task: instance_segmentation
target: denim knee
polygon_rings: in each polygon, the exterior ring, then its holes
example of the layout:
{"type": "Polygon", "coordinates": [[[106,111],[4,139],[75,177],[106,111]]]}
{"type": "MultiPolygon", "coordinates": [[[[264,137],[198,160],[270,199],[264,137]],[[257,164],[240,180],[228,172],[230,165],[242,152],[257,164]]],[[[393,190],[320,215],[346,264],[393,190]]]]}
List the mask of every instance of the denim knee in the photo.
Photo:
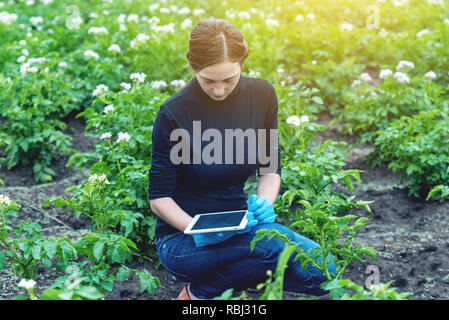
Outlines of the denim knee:
{"type": "MultiPolygon", "coordinates": [[[[265,263],[273,264],[271,263],[277,264],[279,256],[282,252],[286,245],[278,238],[274,237],[269,240],[266,237],[256,243],[254,250],[258,256],[258,258],[265,263]]],[[[274,229],[278,230],[287,236],[290,240],[294,240],[295,238],[293,231],[287,227],[276,223],[269,223],[267,224],[258,225],[252,230],[254,233],[258,230],[263,229],[274,229]]]]}

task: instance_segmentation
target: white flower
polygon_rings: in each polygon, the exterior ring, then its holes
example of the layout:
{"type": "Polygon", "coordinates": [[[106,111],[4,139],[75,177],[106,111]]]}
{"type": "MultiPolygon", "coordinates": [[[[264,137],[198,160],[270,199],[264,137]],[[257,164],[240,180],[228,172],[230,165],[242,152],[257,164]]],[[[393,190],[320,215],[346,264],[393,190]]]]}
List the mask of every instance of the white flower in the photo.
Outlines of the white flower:
{"type": "Polygon", "coordinates": [[[267,26],[267,27],[271,28],[273,27],[277,27],[279,26],[279,22],[277,20],[273,19],[267,19],[266,18],[265,23],[267,26]]]}
{"type": "Polygon", "coordinates": [[[361,81],[359,80],[354,80],[351,85],[353,87],[357,86],[361,84],[361,81]]]}
{"type": "Polygon", "coordinates": [[[360,76],[360,77],[362,80],[368,82],[366,81],[371,81],[372,79],[369,73],[362,73],[360,76]]]}
{"type": "Polygon", "coordinates": [[[44,57],[40,57],[36,58],[31,58],[27,61],[31,64],[32,63],[36,63],[40,64],[45,63],[47,59],[44,57]]]}
{"type": "Polygon", "coordinates": [[[100,182],[104,182],[106,184],[110,184],[107,178],[106,179],[106,175],[103,173],[102,175],[98,177],[98,179],[100,182]]]}
{"type": "Polygon", "coordinates": [[[180,9],[177,13],[181,15],[183,15],[190,14],[191,12],[191,11],[188,7],[184,7],[180,9]]]}
{"type": "Polygon", "coordinates": [[[23,46],[27,44],[26,40],[20,40],[19,43],[19,45],[23,45],[23,46]]]}
{"type": "Polygon", "coordinates": [[[309,122],[309,118],[307,115],[301,116],[301,118],[295,115],[291,116],[286,120],[287,124],[292,124],[296,126],[300,126],[301,124],[309,122]]]}
{"type": "Polygon", "coordinates": [[[28,290],[31,289],[33,289],[35,287],[36,283],[33,279],[28,280],[24,279],[22,279],[19,283],[18,285],[28,290]]]}
{"type": "Polygon", "coordinates": [[[17,62],[21,63],[25,61],[26,59],[26,57],[24,56],[20,56],[17,60],[17,62]]]}
{"type": "Polygon", "coordinates": [[[165,14],[171,13],[169,12],[171,11],[167,8],[163,7],[164,8],[160,8],[159,11],[160,13],[165,14]]]}
{"type": "Polygon", "coordinates": [[[249,20],[251,17],[249,12],[245,11],[241,11],[237,13],[237,16],[241,19],[249,20]]]}
{"type": "Polygon", "coordinates": [[[392,0],[394,6],[403,6],[407,4],[408,4],[409,0],[392,0]]]}
{"type": "Polygon", "coordinates": [[[386,70],[381,70],[380,75],[379,73],[379,78],[382,79],[383,79],[391,75],[393,75],[393,72],[389,69],[384,69],[386,70]]]}
{"type": "Polygon", "coordinates": [[[296,126],[299,126],[301,122],[301,121],[299,117],[295,115],[294,115],[287,118],[286,123],[288,124],[292,124],[296,126]]]}
{"type": "Polygon", "coordinates": [[[105,113],[113,112],[115,109],[113,105],[107,105],[104,110],[104,114],[105,113]]]}
{"type": "Polygon", "coordinates": [[[444,21],[444,23],[449,25],[449,19],[446,18],[444,21]]]}
{"type": "Polygon", "coordinates": [[[156,3],[149,6],[149,11],[152,12],[158,9],[159,7],[159,3],[156,3]]]}
{"type": "Polygon", "coordinates": [[[343,32],[344,30],[351,31],[355,28],[354,27],[351,23],[343,22],[340,27],[340,28],[343,32]]]}
{"type": "Polygon", "coordinates": [[[151,26],[149,27],[154,28],[159,24],[160,20],[157,16],[155,16],[151,17],[151,18],[147,20],[147,23],[151,26]]]}
{"type": "Polygon", "coordinates": [[[185,86],[185,81],[183,80],[174,80],[170,82],[171,87],[172,86],[176,86],[183,87],[185,86]]]}
{"type": "Polygon", "coordinates": [[[0,195],[0,205],[2,204],[6,204],[4,205],[9,206],[11,202],[10,198],[8,196],[1,194],[0,195]]]}
{"type": "Polygon", "coordinates": [[[20,71],[22,75],[25,75],[27,72],[29,67],[29,63],[27,63],[29,62],[25,63],[20,67],[20,71]]]}
{"type": "Polygon", "coordinates": [[[112,137],[112,134],[109,132],[108,132],[101,134],[100,137],[101,140],[107,139],[112,137]]]}
{"type": "Polygon", "coordinates": [[[127,142],[129,142],[130,138],[130,135],[127,133],[120,132],[119,131],[118,136],[116,143],[118,143],[124,140],[127,142]]]}
{"type": "Polygon", "coordinates": [[[128,23],[132,22],[136,22],[136,24],[139,20],[139,16],[136,14],[131,14],[127,17],[127,21],[128,23]]]}
{"type": "Polygon", "coordinates": [[[309,13],[308,15],[307,13],[307,18],[311,19],[315,19],[315,15],[313,13],[309,13]]]}
{"type": "Polygon", "coordinates": [[[161,89],[159,88],[167,86],[166,82],[162,80],[157,80],[159,81],[152,81],[151,84],[152,88],[157,89],[161,89]]]}
{"type": "Polygon", "coordinates": [[[24,49],[21,51],[24,56],[28,56],[29,55],[29,51],[26,49],[24,49]]]}
{"type": "Polygon", "coordinates": [[[309,117],[306,115],[302,116],[301,117],[301,123],[305,123],[309,122],[309,117]]]}
{"type": "Polygon", "coordinates": [[[110,51],[118,53],[122,50],[121,49],[117,44],[112,44],[108,49],[108,51],[110,51]]]}
{"type": "Polygon", "coordinates": [[[88,34],[108,34],[108,30],[104,27],[91,27],[90,29],[89,27],[88,34]]]}
{"type": "Polygon", "coordinates": [[[35,17],[32,17],[29,19],[30,23],[36,26],[37,25],[43,22],[43,18],[39,16],[35,17]]]}
{"type": "Polygon", "coordinates": [[[91,50],[87,50],[84,52],[84,56],[88,57],[86,58],[97,60],[99,57],[98,53],[95,52],[91,50]]]}
{"type": "Polygon", "coordinates": [[[188,29],[192,27],[193,23],[191,19],[187,18],[181,23],[181,29],[188,29]]]}
{"type": "Polygon", "coordinates": [[[128,90],[131,89],[131,84],[124,82],[123,81],[120,85],[125,89],[126,92],[128,90]]]}
{"type": "Polygon", "coordinates": [[[98,180],[98,175],[96,174],[93,175],[88,178],[88,180],[91,182],[93,182],[98,180]]]}
{"type": "Polygon", "coordinates": [[[124,13],[120,14],[117,18],[117,22],[120,24],[124,23],[126,20],[126,14],[122,14],[124,13]]]}
{"type": "Polygon", "coordinates": [[[63,61],[62,61],[58,63],[58,67],[65,68],[67,68],[68,64],[67,66],[67,62],[63,61]]]}
{"type": "Polygon", "coordinates": [[[295,21],[303,21],[304,19],[303,15],[302,14],[299,14],[295,17],[295,21]]]}
{"type": "Polygon", "coordinates": [[[95,90],[93,91],[92,95],[95,96],[103,95],[108,91],[108,87],[102,84],[98,85],[97,85],[95,90]]]}
{"type": "Polygon", "coordinates": [[[403,83],[405,82],[409,83],[410,81],[409,77],[404,73],[400,72],[396,72],[393,76],[398,82],[403,83]]]}
{"type": "Polygon", "coordinates": [[[199,9],[194,9],[193,11],[193,15],[197,16],[201,15],[205,13],[205,10],[201,8],[197,8],[199,9]]]}
{"type": "Polygon", "coordinates": [[[396,70],[399,70],[403,68],[404,67],[408,67],[412,69],[414,68],[414,66],[413,62],[410,62],[405,60],[401,60],[398,65],[397,64],[396,70]]]}
{"type": "Polygon", "coordinates": [[[435,79],[436,77],[436,73],[432,71],[430,71],[426,73],[425,76],[426,77],[430,78],[431,79],[435,79]]]}
{"type": "Polygon", "coordinates": [[[130,79],[133,80],[134,80],[140,83],[143,83],[146,77],[146,74],[142,73],[133,73],[130,75],[130,79]]]}
{"type": "Polygon", "coordinates": [[[428,29],[424,29],[420,31],[415,35],[418,37],[420,37],[424,35],[429,33],[430,31],[428,29]]]}
{"type": "Polygon", "coordinates": [[[157,32],[167,32],[174,33],[175,31],[174,27],[175,27],[174,23],[169,23],[168,25],[158,26],[154,27],[153,29],[157,32]]]}
{"type": "Polygon", "coordinates": [[[140,44],[141,44],[150,39],[151,38],[147,35],[140,33],[136,36],[137,37],[130,42],[130,46],[134,48],[135,47],[140,44]]]}
{"type": "Polygon", "coordinates": [[[9,14],[8,12],[2,11],[4,12],[0,12],[0,23],[2,23],[8,25],[9,25],[16,21],[18,17],[16,14],[9,14]]]}
{"type": "Polygon", "coordinates": [[[30,67],[30,61],[29,61],[25,63],[20,67],[20,72],[24,75],[28,72],[35,73],[39,72],[38,71],[37,67],[30,67]]]}

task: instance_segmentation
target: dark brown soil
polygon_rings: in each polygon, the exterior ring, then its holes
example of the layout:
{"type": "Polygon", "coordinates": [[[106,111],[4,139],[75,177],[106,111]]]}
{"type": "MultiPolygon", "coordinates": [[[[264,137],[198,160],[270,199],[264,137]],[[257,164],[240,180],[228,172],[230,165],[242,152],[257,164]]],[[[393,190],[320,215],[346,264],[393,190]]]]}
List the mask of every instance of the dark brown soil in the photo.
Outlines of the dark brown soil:
{"type": "MultiPolygon", "coordinates": [[[[356,242],[374,247],[378,251],[375,262],[368,258],[364,262],[354,261],[347,269],[344,276],[364,286],[369,276],[366,272],[368,266],[373,265],[379,268],[381,283],[395,280],[392,286],[397,287],[399,292],[413,292],[409,299],[449,299],[449,282],[442,279],[449,273],[449,202],[426,201],[409,197],[406,190],[397,187],[399,176],[391,172],[386,166],[371,169],[361,160],[373,149],[368,146],[357,146],[348,153],[348,159],[345,169],[352,168],[366,170],[361,175],[363,184],[355,184],[355,200],[375,200],[370,206],[372,213],[357,209],[350,213],[366,216],[372,219],[365,228],[360,229],[356,242]]],[[[65,168],[67,158],[62,157],[53,164],[58,174],[54,182],[43,184],[35,184],[29,168],[16,168],[8,172],[3,167],[0,171],[6,187],[0,187],[0,193],[7,195],[21,206],[19,211],[20,219],[31,219],[41,224],[45,236],[66,236],[73,239],[77,239],[88,231],[89,223],[86,219],[77,219],[64,209],[49,206],[41,210],[40,206],[48,197],[64,195],[67,187],[73,185],[86,178],[87,171],[65,168]]],[[[149,299],[166,300],[175,299],[185,283],[179,281],[165,270],[162,265],[155,269],[155,264],[145,260],[144,262],[135,261],[129,266],[136,269],[146,269],[161,280],[161,286],[157,288],[155,296],[151,296],[147,292],[141,293],[139,281],[134,275],[126,281],[117,283],[113,291],[105,295],[105,299],[149,299]]],[[[70,129],[68,133],[73,137],[73,147],[81,151],[86,151],[92,149],[95,139],[84,134],[84,121],[72,118],[66,119],[70,129]]],[[[0,272],[0,299],[10,299],[16,295],[25,293],[17,285],[21,279],[5,270],[0,272]]],[[[55,271],[41,267],[36,280],[38,293],[49,286],[58,275],[55,271]]],[[[352,137],[339,137],[337,125],[321,134],[319,139],[345,140],[354,143],[356,139],[352,137]]],[[[306,296],[286,292],[283,298],[291,300],[306,296]]],[[[262,292],[248,288],[247,293],[254,299],[258,298],[262,292]]],[[[349,194],[344,184],[334,186],[337,191],[349,194]]],[[[327,124],[330,118],[324,114],[318,122],[327,124]]],[[[319,299],[328,299],[326,295],[319,299]]]]}

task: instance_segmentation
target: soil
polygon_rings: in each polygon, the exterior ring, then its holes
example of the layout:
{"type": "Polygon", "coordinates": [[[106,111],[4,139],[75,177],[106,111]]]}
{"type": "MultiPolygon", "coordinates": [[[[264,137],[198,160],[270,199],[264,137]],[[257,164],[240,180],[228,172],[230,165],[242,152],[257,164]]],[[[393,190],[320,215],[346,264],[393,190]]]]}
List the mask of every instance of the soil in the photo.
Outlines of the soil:
{"type": "MultiPolygon", "coordinates": [[[[370,206],[372,213],[359,209],[352,209],[350,213],[368,217],[372,219],[365,227],[360,229],[355,242],[371,246],[378,252],[374,262],[369,257],[362,261],[355,261],[347,267],[344,277],[364,286],[370,278],[369,268],[378,268],[382,284],[394,279],[392,286],[397,288],[399,292],[413,292],[407,299],[449,299],[449,282],[442,279],[449,273],[449,202],[428,201],[409,197],[406,190],[399,186],[399,175],[391,172],[386,165],[372,169],[361,160],[372,151],[372,147],[356,145],[347,153],[347,160],[344,169],[362,169],[362,184],[355,184],[354,190],[355,200],[375,200],[370,206]]],[[[63,208],[56,208],[52,206],[40,208],[41,203],[51,196],[65,195],[65,188],[76,184],[87,177],[87,170],[77,170],[65,167],[68,156],[55,160],[53,168],[58,174],[52,183],[35,184],[30,167],[18,167],[8,171],[4,168],[0,168],[0,174],[5,183],[5,187],[0,187],[0,194],[5,194],[20,204],[19,219],[30,219],[41,224],[45,236],[66,236],[74,240],[88,232],[89,224],[87,219],[77,219],[63,208]]],[[[117,282],[113,291],[105,294],[106,300],[168,300],[175,299],[185,283],[175,278],[156,262],[135,260],[129,266],[136,269],[146,269],[159,279],[161,283],[154,296],[140,290],[139,280],[134,276],[123,282],[117,282]]],[[[66,133],[72,136],[72,144],[75,149],[84,152],[92,149],[96,139],[84,133],[85,124],[82,119],[76,119],[72,116],[67,118],[68,129],[66,133]]],[[[10,299],[19,294],[24,294],[23,290],[17,286],[20,278],[3,269],[0,273],[0,299],[10,299]]],[[[49,287],[55,278],[62,275],[41,266],[38,270],[36,289],[38,293],[49,287]]],[[[336,125],[319,134],[318,140],[332,139],[346,141],[351,144],[356,142],[356,137],[339,135],[340,126],[336,125]]],[[[284,292],[284,299],[293,300],[309,296],[288,292],[284,292]]],[[[247,295],[256,300],[262,292],[255,289],[247,289],[247,295]]],[[[323,113],[317,122],[327,125],[331,116],[323,113]]],[[[334,186],[336,191],[349,194],[343,182],[334,186]]],[[[328,299],[327,295],[318,299],[328,299]]]]}

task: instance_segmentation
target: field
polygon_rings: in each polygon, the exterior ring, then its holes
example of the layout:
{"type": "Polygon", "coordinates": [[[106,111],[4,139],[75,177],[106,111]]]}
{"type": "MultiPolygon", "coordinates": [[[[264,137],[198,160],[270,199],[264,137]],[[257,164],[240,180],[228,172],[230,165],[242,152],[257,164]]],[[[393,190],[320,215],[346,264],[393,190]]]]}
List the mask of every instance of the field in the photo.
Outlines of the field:
{"type": "MultiPolygon", "coordinates": [[[[449,97],[449,1],[359,1],[343,0],[303,1],[222,1],[222,7],[206,1],[1,1],[0,5],[0,200],[0,299],[28,298],[67,299],[175,299],[184,285],[160,265],[154,243],[155,216],[147,202],[152,126],[160,104],[194,76],[185,58],[190,30],[198,20],[211,16],[227,19],[242,31],[251,50],[243,74],[268,80],[275,86],[279,104],[279,131],[283,169],[281,191],[274,207],[279,221],[323,244],[322,254],[338,256],[338,274],[328,279],[331,294],[318,299],[449,299],[449,203],[449,97]],[[21,279],[35,280],[35,289],[27,287],[21,279]]],[[[277,271],[265,286],[246,290],[250,299],[295,299],[312,297],[283,291],[278,285],[285,267],[280,257],[277,271]]],[[[247,183],[248,195],[256,191],[255,175],[247,183]]],[[[314,260],[309,251],[300,257],[314,260]]]]}

